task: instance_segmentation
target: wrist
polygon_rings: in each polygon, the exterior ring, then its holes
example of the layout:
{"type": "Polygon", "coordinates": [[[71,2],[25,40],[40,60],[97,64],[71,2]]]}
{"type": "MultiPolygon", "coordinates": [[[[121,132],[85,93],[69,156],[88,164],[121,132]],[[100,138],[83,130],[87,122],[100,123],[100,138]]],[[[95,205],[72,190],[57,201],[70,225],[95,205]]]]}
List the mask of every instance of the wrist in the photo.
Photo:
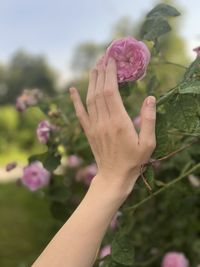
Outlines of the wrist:
{"type": "Polygon", "coordinates": [[[93,179],[90,186],[99,193],[103,195],[104,197],[108,197],[110,199],[114,199],[122,202],[123,203],[132,191],[138,176],[136,174],[130,178],[122,177],[114,176],[116,177],[111,177],[111,175],[107,174],[102,174],[98,173],[93,179]]]}

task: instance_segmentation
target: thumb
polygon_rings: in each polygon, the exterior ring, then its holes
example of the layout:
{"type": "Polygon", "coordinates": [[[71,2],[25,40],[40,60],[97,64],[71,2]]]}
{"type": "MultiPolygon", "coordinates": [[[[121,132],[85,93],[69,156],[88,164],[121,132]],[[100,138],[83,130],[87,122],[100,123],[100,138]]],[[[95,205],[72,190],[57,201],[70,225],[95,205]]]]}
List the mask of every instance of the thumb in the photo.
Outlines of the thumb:
{"type": "Polygon", "coordinates": [[[156,144],[155,130],[156,114],[156,98],[153,96],[148,96],[144,101],[141,110],[141,129],[139,135],[139,144],[144,148],[146,152],[150,152],[150,154],[152,153],[155,148],[156,144]]]}

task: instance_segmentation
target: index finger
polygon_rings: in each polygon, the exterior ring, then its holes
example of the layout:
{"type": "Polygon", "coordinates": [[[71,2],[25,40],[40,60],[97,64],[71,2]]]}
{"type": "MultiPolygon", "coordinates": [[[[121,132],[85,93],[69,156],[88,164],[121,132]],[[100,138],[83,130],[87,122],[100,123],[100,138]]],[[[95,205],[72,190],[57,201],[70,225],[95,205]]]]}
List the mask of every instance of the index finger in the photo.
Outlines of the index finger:
{"type": "Polygon", "coordinates": [[[105,99],[109,110],[110,116],[118,114],[118,113],[120,109],[124,111],[126,111],[125,110],[121,96],[119,92],[118,86],[117,75],[117,68],[115,60],[112,58],[110,58],[108,63],[106,67],[106,73],[104,89],[105,99]]]}

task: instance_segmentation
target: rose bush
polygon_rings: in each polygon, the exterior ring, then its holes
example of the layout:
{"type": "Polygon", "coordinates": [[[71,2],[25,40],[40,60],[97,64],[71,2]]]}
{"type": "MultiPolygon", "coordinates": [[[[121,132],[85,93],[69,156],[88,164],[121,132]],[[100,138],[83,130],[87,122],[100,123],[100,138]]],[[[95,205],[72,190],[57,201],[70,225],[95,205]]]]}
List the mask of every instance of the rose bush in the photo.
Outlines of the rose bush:
{"type": "MultiPolygon", "coordinates": [[[[108,46],[103,57],[97,64],[102,64],[106,65],[109,58],[114,57],[117,62],[119,88],[124,104],[138,131],[140,127],[140,119],[138,112],[141,100],[150,93],[155,95],[157,99],[157,111],[156,132],[157,146],[151,160],[146,167],[142,179],[138,179],[137,183],[129,197],[112,221],[101,246],[110,245],[109,253],[100,264],[104,267],[146,266],[151,267],[177,263],[187,264],[187,260],[182,255],[186,255],[192,267],[196,267],[200,261],[200,249],[199,226],[200,211],[199,207],[200,187],[196,186],[200,172],[200,146],[199,142],[200,134],[199,114],[200,106],[200,56],[196,48],[197,58],[186,68],[165,59],[162,36],[171,29],[168,19],[180,15],[176,9],[166,4],[160,4],[148,13],[137,38],[127,37],[115,40],[108,46]],[[174,75],[179,67],[179,77],[173,80],[179,82],[173,85],[170,91],[164,82],[174,75]],[[168,251],[180,251],[179,255],[172,256],[168,255],[168,251]],[[151,193],[144,183],[145,179],[152,189],[151,193]],[[164,67],[165,63],[168,67],[167,72],[164,67]],[[159,87],[166,88],[164,92],[159,87]],[[159,75],[162,69],[163,76],[159,75]],[[146,73],[145,79],[141,80],[146,73]]],[[[77,119],[68,92],[53,98],[44,97],[37,100],[37,104],[46,116],[47,123],[41,123],[38,128],[38,136],[40,141],[46,145],[46,151],[38,155],[34,155],[29,158],[29,164],[24,170],[24,174],[21,180],[30,190],[42,190],[45,196],[49,199],[51,211],[54,217],[63,222],[69,217],[80,202],[97,172],[97,167],[83,131],[77,119]],[[51,124],[60,130],[51,132],[51,124]],[[43,165],[39,164],[39,160],[43,165]]],[[[25,97],[21,98],[18,105],[20,112],[35,101],[27,102],[27,92],[25,97]]],[[[84,96],[87,88],[83,88],[82,92],[84,96]]],[[[99,258],[94,266],[99,266],[99,258]]]]}

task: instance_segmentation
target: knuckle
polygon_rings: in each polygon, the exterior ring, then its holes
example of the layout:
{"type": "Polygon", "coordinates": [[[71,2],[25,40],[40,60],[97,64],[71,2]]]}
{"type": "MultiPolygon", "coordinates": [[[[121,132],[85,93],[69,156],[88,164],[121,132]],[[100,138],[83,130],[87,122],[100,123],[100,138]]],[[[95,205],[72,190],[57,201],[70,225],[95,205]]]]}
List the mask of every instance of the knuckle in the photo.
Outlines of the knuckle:
{"type": "Polygon", "coordinates": [[[115,121],[114,123],[114,127],[113,128],[116,134],[121,134],[124,130],[124,125],[119,121],[115,121]]]}
{"type": "Polygon", "coordinates": [[[89,76],[92,77],[96,75],[96,68],[95,70],[94,68],[89,71],[89,76]]]}
{"type": "Polygon", "coordinates": [[[102,95],[101,91],[97,91],[95,94],[95,99],[101,98],[102,96],[102,95]]]}
{"type": "Polygon", "coordinates": [[[145,119],[148,121],[154,121],[156,119],[156,115],[155,112],[148,112],[144,114],[145,119]]]}
{"type": "Polygon", "coordinates": [[[80,110],[77,110],[76,113],[76,117],[80,119],[82,119],[83,114],[82,113],[80,110]]]}
{"type": "Polygon", "coordinates": [[[107,135],[109,131],[109,127],[108,127],[107,123],[103,122],[99,122],[97,126],[97,133],[101,135],[107,135]]]}
{"type": "Polygon", "coordinates": [[[146,143],[146,147],[151,149],[155,149],[156,145],[156,141],[153,139],[149,139],[146,143]]]}
{"type": "Polygon", "coordinates": [[[104,92],[104,96],[113,96],[114,94],[114,90],[112,88],[108,87],[109,88],[105,88],[103,94],[104,92]]]}
{"type": "Polygon", "coordinates": [[[93,104],[94,102],[94,97],[88,97],[86,100],[86,105],[89,106],[93,104]]]}

